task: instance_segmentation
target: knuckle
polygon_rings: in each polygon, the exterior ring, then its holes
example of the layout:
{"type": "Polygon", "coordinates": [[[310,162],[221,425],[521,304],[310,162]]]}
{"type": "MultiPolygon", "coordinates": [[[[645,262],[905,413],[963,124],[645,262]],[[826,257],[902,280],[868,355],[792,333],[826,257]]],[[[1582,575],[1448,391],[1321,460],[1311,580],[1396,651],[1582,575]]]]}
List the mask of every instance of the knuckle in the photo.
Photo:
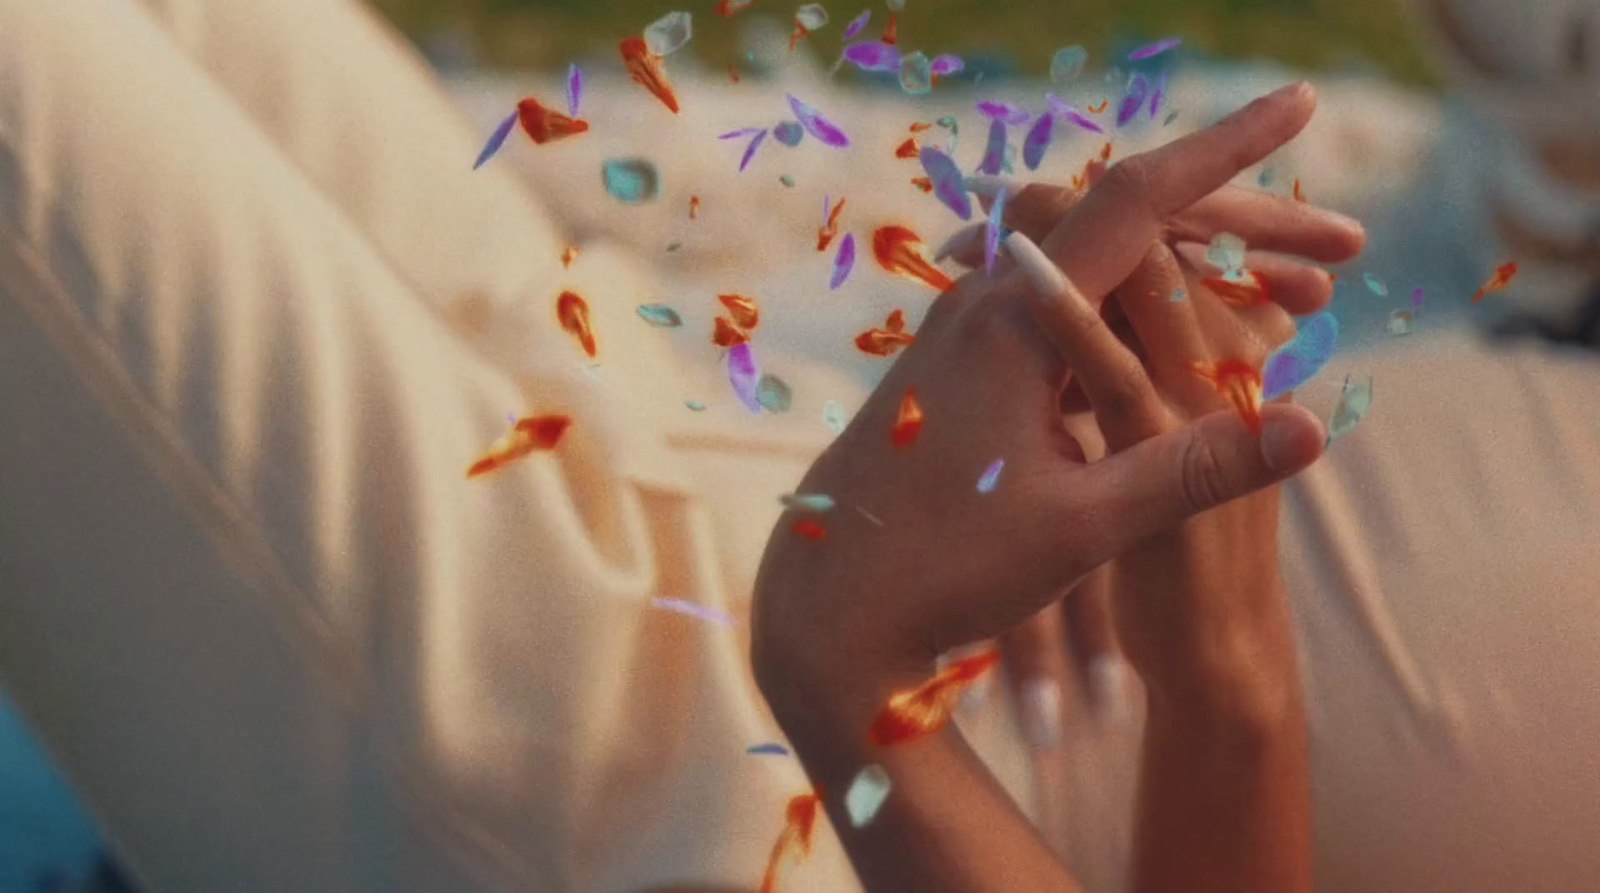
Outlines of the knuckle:
{"type": "Polygon", "coordinates": [[[1180,476],[1185,504],[1192,514],[1197,514],[1219,505],[1226,501],[1232,493],[1229,477],[1219,455],[1210,441],[1203,437],[1194,434],[1185,442],[1180,455],[1180,476]]]}
{"type": "Polygon", "coordinates": [[[1124,358],[1109,377],[1106,397],[1110,403],[1109,409],[1125,417],[1131,417],[1145,411],[1154,394],[1152,385],[1144,369],[1132,355],[1124,358]]]}

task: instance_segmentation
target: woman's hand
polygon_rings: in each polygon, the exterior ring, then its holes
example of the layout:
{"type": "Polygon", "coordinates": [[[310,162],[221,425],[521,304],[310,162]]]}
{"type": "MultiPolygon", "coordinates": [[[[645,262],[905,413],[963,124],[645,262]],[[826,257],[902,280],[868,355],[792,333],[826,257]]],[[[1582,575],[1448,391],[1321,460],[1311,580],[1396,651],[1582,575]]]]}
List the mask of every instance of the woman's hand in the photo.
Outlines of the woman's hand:
{"type": "Polygon", "coordinates": [[[1061,880],[1060,868],[952,730],[889,751],[867,748],[865,731],[889,692],[927,676],[938,653],[1009,630],[1053,601],[1087,571],[1189,517],[1280,480],[1313,462],[1322,449],[1322,425],[1303,409],[1267,406],[1260,440],[1226,411],[1175,428],[1139,361],[1106,328],[1097,305],[1137,270],[1145,271],[1172,220],[1300,132],[1315,106],[1309,86],[1297,85],[1263,98],[1217,125],[1113,168],[1046,241],[1044,249],[1068,279],[1020,234],[1009,242],[1018,261],[994,278],[971,274],[935,304],[916,339],[844,434],[815,464],[799,489],[831,496],[840,507],[820,518],[828,535],[820,541],[795,534],[787,517],[770,540],[756,587],[752,650],[758,682],[814,780],[833,795],[824,800],[838,828],[845,829],[841,794],[860,765],[876,760],[890,770],[896,792],[869,830],[840,833],[869,889],[963,890],[1013,889],[1061,880]],[[1070,368],[1107,430],[1163,430],[1091,466],[1064,426],[1060,406],[1070,368]],[[890,433],[910,393],[927,417],[918,437],[906,447],[893,446],[890,433]],[[992,493],[978,493],[977,479],[996,458],[1006,463],[992,493]],[[1061,281],[1054,292],[1042,278],[1048,269],[1061,281]]]}

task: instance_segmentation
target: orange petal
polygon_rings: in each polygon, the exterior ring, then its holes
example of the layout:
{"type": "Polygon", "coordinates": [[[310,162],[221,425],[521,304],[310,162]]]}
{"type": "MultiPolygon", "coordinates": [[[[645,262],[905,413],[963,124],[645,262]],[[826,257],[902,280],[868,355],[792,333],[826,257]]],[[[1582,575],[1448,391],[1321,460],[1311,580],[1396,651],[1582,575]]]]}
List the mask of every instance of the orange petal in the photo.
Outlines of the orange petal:
{"type": "Polygon", "coordinates": [[[814,541],[821,541],[827,536],[826,530],[820,523],[810,520],[802,520],[796,522],[792,527],[793,532],[807,539],[814,541]]]}
{"type": "Polygon", "coordinates": [[[579,255],[579,249],[575,246],[568,246],[563,252],[561,256],[561,260],[564,267],[570,267],[571,263],[579,255]]]}
{"type": "Polygon", "coordinates": [[[941,291],[949,290],[954,284],[950,277],[929,262],[921,253],[922,241],[914,231],[902,226],[893,225],[879,228],[874,234],[873,247],[876,260],[887,271],[921,281],[941,291]]]}
{"type": "Polygon", "coordinates": [[[596,340],[591,327],[588,304],[581,297],[570,291],[565,291],[559,296],[556,309],[558,320],[562,328],[576,338],[587,355],[592,358],[597,354],[596,340]]]}
{"type": "Polygon", "coordinates": [[[877,717],[868,733],[868,742],[877,746],[890,746],[913,740],[938,731],[946,725],[962,691],[997,663],[1000,656],[999,649],[990,649],[984,652],[951,664],[932,678],[918,686],[893,693],[877,717]]]}
{"type": "Polygon", "coordinates": [[[535,451],[553,449],[559,442],[572,421],[567,415],[551,415],[525,418],[517,421],[511,430],[493,445],[467,469],[466,476],[469,479],[498,470],[535,451]]]}
{"type": "Polygon", "coordinates": [[[847,199],[841,198],[837,204],[832,208],[825,226],[818,230],[818,245],[817,250],[821,252],[826,251],[831,242],[837,235],[837,223],[847,199]]]}
{"type": "Polygon", "coordinates": [[[733,64],[730,63],[728,71],[730,76],[731,83],[736,84],[740,83],[741,78],[733,64]]]}
{"type": "Polygon", "coordinates": [[[910,132],[917,133],[931,129],[933,125],[926,123],[917,122],[910,125],[910,132]]]}
{"type": "Polygon", "coordinates": [[[1088,112],[1095,114],[1105,111],[1108,105],[1109,100],[1104,100],[1096,106],[1086,107],[1088,112]]]}
{"type": "Polygon", "coordinates": [[[895,151],[895,157],[902,159],[908,159],[920,157],[920,148],[914,138],[907,138],[895,151]]]}
{"type": "Polygon", "coordinates": [[[661,67],[661,58],[650,52],[643,38],[633,37],[621,42],[620,49],[626,68],[633,80],[639,83],[659,99],[675,114],[679,112],[678,100],[661,67]]]}
{"type": "Polygon", "coordinates": [[[1259,434],[1261,429],[1262,379],[1260,370],[1241,360],[1231,359],[1214,364],[1190,363],[1191,371],[1211,382],[1218,392],[1232,404],[1253,433],[1259,434]]]}
{"type": "Polygon", "coordinates": [[[541,145],[586,131],[590,128],[587,122],[545,108],[537,100],[530,97],[522,100],[518,104],[518,116],[522,127],[534,143],[541,145]]]}
{"type": "Polygon", "coordinates": [[[926,176],[911,178],[910,182],[926,193],[931,193],[933,189],[932,179],[926,176]]]}
{"type": "Polygon", "coordinates": [[[697,219],[701,202],[699,197],[696,195],[691,196],[689,216],[691,220],[697,219]]]}
{"type": "Polygon", "coordinates": [[[1209,277],[1202,280],[1202,284],[1212,291],[1226,303],[1235,306],[1250,306],[1271,303],[1270,289],[1265,279],[1258,272],[1250,271],[1250,282],[1238,282],[1216,277],[1209,277]]]}
{"type": "Polygon", "coordinates": [[[889,332],[896,333],[902,332],[905,326],[904,311],[897,309],[890,314],[887,318],[885,327],[889,332]]]}
{"type": "Polygon", "coordinates": [[[890,45],[896,45],[898,41],[897,34],[897,19],[895,13],[891,12],[884,32],[881,38],[881,42],[890,45]]]}
{"type": "Polygon", "coordinates": [[[782,873],[788,866],[798,862],[809,854],[813,831],[821,800],[821,791],[819,787],[815,792],[792,797],[785,808],[785,825],[775,842],[758,893],[776,893],[782,873]]]}
{"type": "Polygon", "coordinates": [[[729,348],[735,345],[749,340],[749,336],[731,321],[724,317],[715,318],[712,342],[719,347],[729,348]]]}
{"type": "Polygon", "coordinates": [[[756,328],[759,324],[759,310],[754,299],[738,294],[719,294],[718,298],[729,311],[735,323],[740,327],[748,331],[756,328]]]}
{"type": "Polygon", "coordinates": [[[914,339],[910,334],[873,328],[856,336],[855,345],[863,352],[871,355],[884,357],[891,356],[901,348],[912,343],[914,339]]]}
{"type": "Polygon", "coordinates": [[[1513,261],[1498,266],[1494,274],[1472,297],[1471,302],[1477,302],[1486,294],[1503,289],[1516,274],[1518,270],[1517,263],[1513,261]]]}
{"type": "Polygon", "coordinates": [[[924,417],[923,410],[914,395],[914,389],[908,388],[901,402],[896,419],[890,433],[891,444],[898,449],[911,445],[916,439],[923,425],[924,417]]]}
{"type": "Polygon", "coordinates": [[[1308,202],[1302,191],[1301,180],[1296,178],[1293,184],[1293,197],[1296,202],[1303,203],[1308,202]]]}
{"type": "Polygon", "coordinates": [[[1113,146],[1109,141],[1104,144],[1100,154],[1100,159],[1103,161],[1109,161],[1112,154],[1113,146]]]}

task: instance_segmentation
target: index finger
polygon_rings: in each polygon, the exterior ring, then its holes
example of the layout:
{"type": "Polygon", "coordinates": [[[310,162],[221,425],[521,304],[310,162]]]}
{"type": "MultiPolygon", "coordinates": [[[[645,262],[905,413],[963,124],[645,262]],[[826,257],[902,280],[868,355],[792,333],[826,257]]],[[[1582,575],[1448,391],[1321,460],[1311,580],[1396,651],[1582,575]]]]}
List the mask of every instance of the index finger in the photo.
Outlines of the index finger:
{"type": "Polygon", "coordinates": [[[1315,93],[1309,84],[1300,81],[1260,98],[1212,126],[1154,150],[1125,159],[1110,170],[1044,242],[1043,249],[1095,304],[1134,271],[1152,243],[1162,238],[1166,220],[1226,185],[1238,173],[1266,157],[1298,134],[1309,121],[1315,107],[1315,93]]]}

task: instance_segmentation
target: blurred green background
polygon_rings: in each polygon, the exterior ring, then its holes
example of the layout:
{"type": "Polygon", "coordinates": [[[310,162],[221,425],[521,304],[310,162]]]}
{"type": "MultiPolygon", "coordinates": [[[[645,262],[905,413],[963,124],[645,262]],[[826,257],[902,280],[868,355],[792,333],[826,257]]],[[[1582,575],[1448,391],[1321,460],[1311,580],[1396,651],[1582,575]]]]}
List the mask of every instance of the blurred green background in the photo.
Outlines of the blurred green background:
{"type": "MultiPolygon", "coordinates": [[[[1401,0],[909,0],[900,16],[901,46],[930,52],[994,53],[1013,59],[1023,75],[1045,75],[1052,52],[1062,45],[1083,44],[1095,59],[1105,59],[1108,50],[1172,35],[1184,37],[1189,50],[1228,59],[1270,58],[1308,70],[1353,69],[1377,72],[1404,83],[1426,85],[1434,83],[1401,0]]],[[[720,68],[736,59],[737,20],[713,16],[711,0],[372,0],[409,35],[422,44],[446,34],[485,64],[503,67],[549,67],[595,51],[610,51],[621,37],[639,33],[645,25],[669,11],[683,9],[695,15],[696,34],[689,48],[707,63],[720,68]]],[[[824,3],[833,21],[815,36],[823,53],[835,53],[843,26],[865,8],[873,9],[873,22],[862,37],[876,38],[888,13],[883,0],[824,3]]],[[[790,21],[800,0],[758,0],[737,16],[764,15],[790,21]]]]}

